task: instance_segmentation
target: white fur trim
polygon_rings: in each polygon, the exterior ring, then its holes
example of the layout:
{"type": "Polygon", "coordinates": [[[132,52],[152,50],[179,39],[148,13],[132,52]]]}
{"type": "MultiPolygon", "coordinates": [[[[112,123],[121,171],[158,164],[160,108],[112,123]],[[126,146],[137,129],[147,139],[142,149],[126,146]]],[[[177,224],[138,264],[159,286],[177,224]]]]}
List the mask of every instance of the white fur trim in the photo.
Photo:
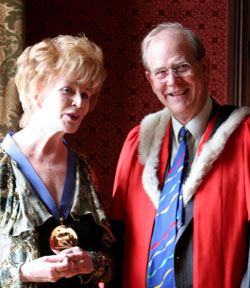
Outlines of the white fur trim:
{"type": "MultiPolygon", "coordinates": [[[[140,141],[138,149],[140,161],[142,165],[145,165],[142,177],[142,181],[144,189],[156,208],[157,209],[161,193],[159,189],[159,181],[157,175],[158,166],[162,142],[166,131],[167,125],[170,119],[170,114],[167,107],[159,112],[146,116],[141,123],[140,134],[140,141]]],[[[192,166],[188,177],[183,187],[184,204],[185,206],[195,193],[202,180],[209,172],[214,162],[221,154],[227,141],[230,136],[244,119],[248,115],[250,115],[250,107],[244,107],[234,110],[227,120],[219,127],[213,137],[208,142],[203,145],[202,151],[192,166]]]]}
{"type": "Polygon", "coordinates": [[[244,107],[234,110],[227,120],[219,127],[213,136],[208,142],[203,145],[202,151],[197,159],[193,164],[188,177],[183,187],[183,202],[185,206],[195,193],[198,187],[201,183],[203,178],[208,174],[212,167],[214,162],[219,157],[223,150],[227,141],[231,135],[239,125],[245,118],[246,116],[250,114],[250,107],[244,107]]]}
{"type": "Polygon", "coordinates": [[[153,114],[146,116],[141,123],[140,133],[139,154],[139,158],[141,163],[145,165],[142,177],[142,182],[145,190],[155,207],[158,207],[161,192],[158,187],[159,187],[159,181],[157,177],[157,172],[162,142],[165,135],[166,129],[170,118],[170,114],[167,108],[165,109],[153,114]]]}

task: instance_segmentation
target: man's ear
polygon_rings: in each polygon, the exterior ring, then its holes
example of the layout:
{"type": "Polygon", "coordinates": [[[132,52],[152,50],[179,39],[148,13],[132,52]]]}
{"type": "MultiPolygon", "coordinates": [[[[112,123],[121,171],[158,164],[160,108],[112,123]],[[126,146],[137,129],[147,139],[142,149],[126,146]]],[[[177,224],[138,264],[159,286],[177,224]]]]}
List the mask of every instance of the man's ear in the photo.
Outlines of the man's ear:
{"type": "Polygon", "coordinates": [[[201,61],[202,68],[205,76],[205,78],[207,82],[209,81],[210,73],[210,61],[208,57],[209,56],[204,56],[201,61]]]}
{"type": "Polygon", "coordinates": [[[145,74],[146,78],[152,87],[153,87],[153,81],[150,75],[150,72],[146,71],[145,70],[145,74]]]}

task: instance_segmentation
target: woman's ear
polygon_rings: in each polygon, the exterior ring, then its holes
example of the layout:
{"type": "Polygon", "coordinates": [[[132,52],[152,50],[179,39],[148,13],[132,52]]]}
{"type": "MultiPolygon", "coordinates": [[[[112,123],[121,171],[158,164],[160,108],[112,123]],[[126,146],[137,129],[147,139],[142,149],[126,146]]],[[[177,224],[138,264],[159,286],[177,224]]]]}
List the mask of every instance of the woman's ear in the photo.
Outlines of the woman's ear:
{"type": "Polygon", "coordinates": [[[34,100],[36,104],[36,105],[38,108],[42,108],[42,105],[44,100],[42,91],[44,90],[41,87],[37,87],[34,93],[34,100]]]}

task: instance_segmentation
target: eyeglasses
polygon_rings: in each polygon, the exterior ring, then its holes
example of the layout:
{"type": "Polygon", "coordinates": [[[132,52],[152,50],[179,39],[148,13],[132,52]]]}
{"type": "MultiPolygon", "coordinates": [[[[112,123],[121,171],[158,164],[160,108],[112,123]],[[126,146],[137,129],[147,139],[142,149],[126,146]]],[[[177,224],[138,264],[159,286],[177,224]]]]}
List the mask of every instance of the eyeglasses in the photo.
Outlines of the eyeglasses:
{"type": "Polygon", "coordinates": [[[162,69],[153,73],[151,76],[151,77],[156,79],[158,82],[162,83],[166,81],[168,76],[170,73],[171,70],[175,77],[183,77],[189,75],[192,69],[192,65],[189,63],[185,62],[177,65],[176,66],[175,64],[173,68],[166,69],[162,69]]]}

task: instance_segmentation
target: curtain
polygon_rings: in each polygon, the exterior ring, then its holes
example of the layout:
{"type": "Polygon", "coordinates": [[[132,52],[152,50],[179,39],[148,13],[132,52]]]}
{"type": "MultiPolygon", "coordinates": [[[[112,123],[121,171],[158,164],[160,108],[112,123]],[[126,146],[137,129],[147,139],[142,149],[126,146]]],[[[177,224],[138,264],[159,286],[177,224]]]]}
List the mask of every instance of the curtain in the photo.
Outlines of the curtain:
{"type": "Polygon", "coordinates": [[[23,48],[23,42],[24,12],[24,0],[0,0],[0,141],[8,131],[18,131],[18,124],[22,111],[14,81],[15,71],[15,63],[23,48]]]}

